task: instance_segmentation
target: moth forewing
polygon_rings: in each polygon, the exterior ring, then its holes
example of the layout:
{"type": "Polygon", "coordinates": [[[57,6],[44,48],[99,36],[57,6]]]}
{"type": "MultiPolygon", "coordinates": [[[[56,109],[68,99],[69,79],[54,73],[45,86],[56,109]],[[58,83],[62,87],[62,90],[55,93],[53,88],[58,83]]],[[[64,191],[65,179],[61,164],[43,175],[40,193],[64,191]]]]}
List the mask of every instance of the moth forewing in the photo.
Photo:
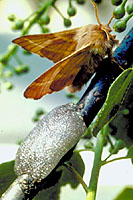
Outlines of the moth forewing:
{"type": "Polygon", "coordinates": [[[51,60],[56,63],[57,62],[66,57],[72,53],[76,50],[77,42],[76,35],[78,31],[82,28],[80,26],[79,28],[75,28],[70,30],[67,30],[56,33],[43,34],[31,35],[22,36],[12,41],[16,44],[33,53],[40,55],[41,57],[45,57],[51,60]]]}
{"type": "Polygon", "coordinates": [[[88,46],[83,47],[85,48],[81,48],[81,49],[76,51],[67,57],[63,59],[57,63],[55,65],[45,72],[30,85],[26,90],[24,94],[24,96],[28,98],[39,99],[46,94],[49,94],[55,91],[59,91],[63,89],[65,87],[72,84],[73,81],[77,74],[80,70],[83,64],[87,59],[89,50],[88,46]]]}

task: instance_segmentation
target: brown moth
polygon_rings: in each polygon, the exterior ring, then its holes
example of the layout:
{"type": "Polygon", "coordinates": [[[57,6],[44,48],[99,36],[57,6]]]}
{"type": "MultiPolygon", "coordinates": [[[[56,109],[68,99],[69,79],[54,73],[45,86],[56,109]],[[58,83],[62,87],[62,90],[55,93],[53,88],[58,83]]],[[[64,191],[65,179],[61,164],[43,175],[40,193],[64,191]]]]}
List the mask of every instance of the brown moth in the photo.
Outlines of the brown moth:
{"type": "Polygon", "coordinates": [[[25,91],[24,96],[28,98],[39,99],[43,96],[54,92],[59,91],[66,87],[72,93],[77,91],[81,89],[83,85],[87,83],[90,77],[94,72],[100,61],[106,56],[111,56],[112,49],[119,41],[115,39],[115,35],[111,35],[110,32],[112,31],[109,25],[112,19],[105,25],[101,24],[98,17],[96,4],[91,0],[92,4],[94,5],[97,21],[99,25],[95,25],[91,24],[73,29],[60,32],[47,34],[30,35],[22,36],[12,41],[27,50],[31,52],[47,58],[51,60],[56,64],[51,68],[45,72],[30,85],[25,91]]]}

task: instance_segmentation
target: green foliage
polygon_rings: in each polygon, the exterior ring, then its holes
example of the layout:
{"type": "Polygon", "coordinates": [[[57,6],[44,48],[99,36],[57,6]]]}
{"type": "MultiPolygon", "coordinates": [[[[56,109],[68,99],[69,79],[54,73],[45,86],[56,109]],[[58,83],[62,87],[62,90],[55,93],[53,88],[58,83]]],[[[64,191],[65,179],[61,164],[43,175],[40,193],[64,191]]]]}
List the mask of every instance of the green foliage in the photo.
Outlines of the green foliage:
{"type": "Polygon", "coordinates": [[[110,153],[113,154],[117,154],[119,150],[120,150],[125,147],[125,142],[124,144],[123,140],[119,139],[118,141],[117,139],[113,147],[113,149],[112,147],[110,153]]]}
{"type": "Polygon", "coordinates": [[[87,140],[86,141],[84,145],[84,147],[85,149],[94,151],[94,145],[91,141],[87,140]]]}
{"type": "Polygon", "coordinates": [[[129,158],[133,159],[133,145],[131,145],[128,151],[127,156],[129,158]]]}
{"type": "Polygon", "coordinates": [[[124,97],[125,97],[125,92],[126,94],[129,85],[133,78],[133,70],[131,69],[127,69],[116,79],[110,88],[108,93],[107,98],[103,106],[103,107],[98,114],[98,115],[97,119],[93,128],[93,132],[95,136],[102,128],[105,124],[109,123],[110,120],[115,116],[118,111],[120,107],[124,97]]]}
{"type": "Polygon", "coordinates": [[[3,194],[10,185],[16,178],[16,176],[14,172],[14,161],[9,161],[11,162],[5,162],[7,163],[0,164],[0,196],[3,194]]]}
{"type": "Polygon", "coordinates": [[[110,129],[110,134],[116,138],[117,139],[122,139],[125,143],[127,148],[128,147],[132,144],[133,141],[131,140],[133,139],[132,132],[133,126],[132,122],[133,116],[133,100],[132,102],[133,96],[133,80],[131,80],[131,82],[128,88],[128,90],[126,94],[122,104],[120,108],[120,109],[117,114],[110,123],[109,125],[110,129]]]}
{"type": "MultiPolygon", "coordinates": [[[[65,167],[63,168],[63,172],[60,182],[61,186],[63,186],[67,184],[70,184],[73,189],[74,187],[74,189],[78,187],[79,183],[79,182],[76,178],[75,174],[70,171],[65,167]]],[[[79,173],[82,178],[84,173],[85,168],[84,163],[81,157],[78,153],[74,153],[70,160],[69,161],[75,170],[79,173]]]]}
{"type": "Polygon", "coordinates": [[[114,200],[132,200],[133,196],[133,188],[132,187],[128,187],[124,189],[123,190],[114,200]]]}
{"type": "Polygon", "coordinates": [[[51,187],[39,192],[39,193],[35,198],[34,196],[33,200],[44,200],[44,196],[45,198],[45,200],[59,200],[60,198],[59,199],[60,194],[59,196],[60,192],[60,185],[57,183],[56,185],[51,187]]]}

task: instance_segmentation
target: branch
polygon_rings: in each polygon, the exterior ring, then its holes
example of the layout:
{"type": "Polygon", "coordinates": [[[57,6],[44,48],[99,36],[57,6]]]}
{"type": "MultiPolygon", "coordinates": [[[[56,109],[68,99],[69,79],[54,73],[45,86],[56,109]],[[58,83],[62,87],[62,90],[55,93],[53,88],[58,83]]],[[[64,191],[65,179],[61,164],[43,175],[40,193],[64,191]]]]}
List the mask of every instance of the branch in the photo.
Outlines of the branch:
{"type": "MultiPolygon", "coordinates": [[[[10,199],[17,199],[17,194],[22,192],[20,195],[19,199],[32,199],[36,195],[40,188],[43,189],[42,185],[46,186],[48,178],[50,179],[52,172],[54,178],[56,173],[55,171],[59,164],[64,161],[64,155],[66,156],[77,143],[100,109],[104,102],[106,98],[108,90],[114,79],[121,73],[121,69],[117,66],[121,65],[123,68],[127,68],[131,66],[133,59],[132,54],[133,30],[132,28],[131,30],[127,35],[120,45],[113,54],[116,61],[114,62],[109,59],[104,59],[97,71],[91,79],[90,84],[87,90],[77,105],[72,104],[72,103],[58,107],[54,109],[45,116],[29,134],[25,139],[23,143],[21,144],[16,156],[15,167],[15,171],[18,177],[23,177],[23,173],[27,177],[29,178],[25,179],[25,184],[20,184],[20,191],[18,188],[19,184],[17,180],[12,184],[11,189],[17,191],[18,189],[18,193],[17,192],[10,194],[10,199]],[[116,60],[118,63],[117,65],[116,60]]],[[[3,195],[2,200],[5,200],[8,195],[10,190],[6,190],[8,191],[3,195]]]]}

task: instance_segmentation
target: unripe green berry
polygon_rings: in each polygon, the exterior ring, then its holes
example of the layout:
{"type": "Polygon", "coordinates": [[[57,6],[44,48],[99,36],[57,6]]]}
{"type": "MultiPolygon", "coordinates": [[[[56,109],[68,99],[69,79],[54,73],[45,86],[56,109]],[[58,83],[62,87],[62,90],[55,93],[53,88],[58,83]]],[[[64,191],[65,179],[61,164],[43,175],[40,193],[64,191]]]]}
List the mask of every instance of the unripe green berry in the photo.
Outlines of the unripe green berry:
{"type": "Polygon", "coordinates": [[[50,23],[50,17],[47,15],[43,15],[40,19],[40,23],[46,25],[50,23]]]}
{"type": "Polygon", "coordinates": [[[125,14],[125,8],[124,7],[120,5],[121,6],[117,6],[113,12],[113,16],[117,19],[118,19],[122,18],[125,14]]]}
{"type": "Polygon", "coordinates": [[[31,55],[31,52],[28,51],[24,49],[23,52],[25,55],[31,55]]]}
{"type": "Polygon", "coordinates": [[[39,120],[38,116],[34,116],[32,119],[33,122],[38,122],[39,120]]]}
{"type": "Polygon", "coordinates": [[[14,14],[10,14],[8,17],[8,20],[13,21],[15,21],[16,17],[14,14]]]}
{"type": "Polygon", "coordinates": [[[73,7],[69,7],[67,10],[68,15],[70,16],[74,16],[76,13],[76,9],[73,7]]]}
{"type": "Polygon", "coordinates": [[[66,92],[66,97],[69,98],[74,98],[75,95],[69,92],[66,92]]]}
{"type": "Polygon", "coordinates": [[[77,0],[75,1],[79,4],[83,4],[87,1],[85,0],[77,0]]]}
{"type": "Polygon", "coordinates": [[[4,84],[6,89],[11,90],[13,88],[13,84],[9,82],[5,82],[4,84]]]}
{"type": "Polygon", "coordinates": [[[15,67],[14,70],[17,75],[20,75],[22,73],[22,69],[20,64],[19,66],[15,67]]]}
{"type": "Polygon", "coordinates": [[[4,72],[4,75],[6,78],[14,76],[13,75],[13,73],[9,70],[8,70],[4,72]]]}
{"type": "Polygon", "coordinates": [[[16,24],[13,24],[12,29],[15,30],[21,30],[22,29],[24,24],[23,20],[19,20],[14,23],[16,24]]]}
{"type": "Polygon", "coordinates": [[[8,50],[11,51],[14,49],[14,44],[10,44],[8,47],[8,50]]]}
{"type": "Polygon", "coordinates": [[[44,114],[44,112],[42,108],[38,108],[36,111],[36,115],[39,116],[44,114]]]}
{"type": "Polygon", "coordinates": [[[118,6],[119,5],[122,3],[122,0],[112,0],[112,5],[118,6]]]}
{"type": "Polygon", "coordinates": [[[72,25],[70,24],[72,24],[70,19],[64,18],[64,26],[68,27],[72,25]]]}
{"type": "Polygon", "coordinates": [[[0,62],[4,65],[6,65],[8,61],[7,57],[4,55],[3,54],[0,58],[0,62]]]}
{"type": "Polygon", "coordinates": [[[50,32],[49,28],[45,27],[41,27],[42,33],[46,33],[50,32]]]}
{"type": "Polygon", "coordinates": [[[29,67],[26,65],[23,64],[18,66],[14,69],[16,74],[19,75],[23,73],[27,73],[29,71],[29,67]]]}
{"type": "Polygon", "coordinates": [[[124,20],[120,20],[116,21],[116,22],[113,27],[113,28],[116,32],[120,32],[119,33],[124,31],[126,28],[126,21],[124,20]]]}
{"type": "Polygon", "coordinates": [[[133,13],[133,3],[131,4],[129,4],[126,8],[127,13],[129,14],[133,13]]]}
{"type": "Polygon", "coordinates": [[[29,72],[29,66],[26,65],[22,65],[21,68],[22,72],[25,73],[29,72]]]}

